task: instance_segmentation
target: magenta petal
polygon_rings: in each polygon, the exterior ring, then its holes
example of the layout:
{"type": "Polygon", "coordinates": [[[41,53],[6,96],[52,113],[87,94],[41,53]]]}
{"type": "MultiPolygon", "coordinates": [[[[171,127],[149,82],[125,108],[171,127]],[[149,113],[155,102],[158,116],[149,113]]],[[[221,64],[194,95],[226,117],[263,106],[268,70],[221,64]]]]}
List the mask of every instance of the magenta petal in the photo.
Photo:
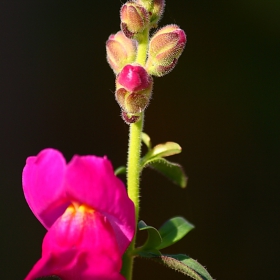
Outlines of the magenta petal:
{"type": "Polygon", "coordinates": [[[84,212],[79,210],[75,213],[66,211],[64,215],[55,222],[46,235],[43,242],[42,258],[38,261],[25,279],[26,280],[33,280],[39,277],[54,275],[66,280],[90,280],[94,279],[103,280],[107,279],[124,280],[124,277],[120,275],[121,263],[121,256],[115,236],[115,234],[110,224],[105,217],[97,212],[84,212]]]}
{"type": "Polygon", "coordinates": [[[23,191],[28,204],[34,214],[47,229],[54,223],[57,218],[63,214],[70,202],[66,200],[65,191],[63,185],[66,168],[65,160],[59,151],[52,149],[44,149],[36,156],[27,158],[23,173],[23,191]]]}
{"type": "Polygon", "coordinates": [[[135,212],[133,203],[128,196],[124,185],[120,179],[115,176],[111,163],[106,157],[102,158],[93,156],[74,156],[68,166],[66,178],[68,193],[72,200],[90,206],[108,218],[115,232],[121,253],[125,251],[134,236],[135,228],[135,212]]]}

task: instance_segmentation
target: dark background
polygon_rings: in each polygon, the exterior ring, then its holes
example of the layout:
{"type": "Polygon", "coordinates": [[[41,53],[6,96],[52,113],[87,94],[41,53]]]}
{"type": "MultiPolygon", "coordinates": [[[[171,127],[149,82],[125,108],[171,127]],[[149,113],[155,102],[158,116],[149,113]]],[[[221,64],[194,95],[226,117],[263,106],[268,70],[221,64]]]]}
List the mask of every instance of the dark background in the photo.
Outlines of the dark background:
{"type": "MultiPolygon", "coordinates": [[[[145,169],[142,179],[141,219],[157,228],[167,219],[176,215],[183,215],[197,227],[181,241],[164,252],[169,253],[186,253],[206,266],[214,278],[220,280],[279,279],[279,209],[279,154],[279,120],[279,89],[280,1],[240,0],[219,1],[199,0],[167,0],[166,12],[160,24],[177,23],[188,34],[188,44],[174,71],[162,78],[155,79],[153,99],[146,113],[145,131],[151,136],[154,144],[166,141],[177,141],[183,148],[183,153],[171,159],[182,163],[189,177],[189,184],[185,191],[173,185],[158,174],[145,169]]],[[[74,154],[85,154],[108,155],[115,168],[126,163],[128,126],[121,121],[119,108],[114,99],[114,76],[106,61],[105,54],[105,43],[109,35],[119,30],[119,17],[120,1],[14,1],[0,1],[0,62],[1,72],[0,102],[1,160],[0,173],[1,256],[0,279],[23,279],[40,256],[41,244],[45,230],[33,215],[25,201],[21,186],[21,173],[27,156],[36,155],[42,148],[53,147],[61,150],[69,161],[74,154]]],[[[186,279],[186,277],[146,260],[136,260],[135,279],[186,279]]]]}

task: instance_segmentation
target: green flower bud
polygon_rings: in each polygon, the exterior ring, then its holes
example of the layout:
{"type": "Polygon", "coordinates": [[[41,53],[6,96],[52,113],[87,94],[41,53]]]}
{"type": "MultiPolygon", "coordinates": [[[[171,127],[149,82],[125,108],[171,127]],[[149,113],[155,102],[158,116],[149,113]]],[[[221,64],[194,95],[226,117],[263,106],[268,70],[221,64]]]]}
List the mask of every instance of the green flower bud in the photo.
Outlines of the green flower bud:
{"type": "Polygon", "coordinates": [[[130,1],[128,2],[122,6],[120,13],[121,21],[121,28],[124,34],[129,38],[136,38],[138,34],[142,32],[144,29],[148,27],[149,23],[149,14],[147,10],[141,5],[138,4],[130,1]]]}
{"type": "Polygon", "coordinates": [[[135,58],[136,58],[137,46],[137,42],[138,41],[127,38],[122,31],[120,31],[115,34],[110,35],[106,43],[107,60],[110,66],[116,74],[118,74],[126,64],[134,62],[135,58]]]}
{"type": "Polygon", "coordinates": [[[165,4],[165,0],[136,0],[135,2],[141,5],[149,12],[150,16],[150,27],[157,27],[157,24],[162,16],[164,11],[165,4]]]}
{"type": "Polygon", "coordinates": [[[186,43],[186,37],[185,32],[176,25],[167,25],[158,31],[154,34],[150,41],[148,55],[148,59],[145,67],[149,74],[156,76],[162,76],[170,72],[174,68],[177,63],[178,59],[182,53],[186,43]]]}

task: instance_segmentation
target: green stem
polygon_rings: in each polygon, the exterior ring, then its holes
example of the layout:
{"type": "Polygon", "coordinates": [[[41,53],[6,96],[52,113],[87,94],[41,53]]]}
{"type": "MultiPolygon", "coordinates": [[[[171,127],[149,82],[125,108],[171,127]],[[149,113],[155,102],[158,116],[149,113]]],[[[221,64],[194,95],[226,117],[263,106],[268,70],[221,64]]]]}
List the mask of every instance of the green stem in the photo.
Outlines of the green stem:
{"type": "Polygon", "coordinates": [[[147,56],[147,52],[149,40],[149,28],[146,28],[141,35],[139,35],[140,37],[138,41],[137,53],[136,60],[135,62],[140,64],[143,66],[145,65],[147,56]]]}
{"type": "Polygon", "coordinates": [[[143,127],[144,113],[141,113],[140,120],[135,123],[130,124],[130,137],[128,155],[127,178],[128,191],[128,195],[134,203],[135,207],[135,212],[136,224],[138,223],[139,211],[139,187],[140,175],[141,169],[140,171],[141,138],[142,129],[143,127]]]}
{"type": "MultiPolygon", "coordinates": [[[[130,124],[129,145],[128,152],[127,175],[127,181],[128,195],[133,202],[135,206],[135,227],[137,232],[138,219],[139,217],[139,209],[140,177],[141,170],[140,166],[141,148],[141,136],[143,127],[144,119],[144,112],[142,112],[138,121],[134,123],[130,124]]],[[[129,247],[123,257],[123,261],[122,274],[126,280],[131,280],[133,271],[134,254],[136,238],[136,231],[134,237],[129,247]]],[[[149,39],[149,28],[146,28],[140,36],[138,42],[138,47],[136,61],[134,62],[138,63],[144,67],[146,61],[147,55],[147,51],[149,39]]]]}
{"type": "MultiPolygon", "coordinates": [[[[135,219],[136,223],[135,227],[137,231],[137,228],[139,213],[139,194],[140,188],[139,190],[140,172],[141,172],[140,167],[140,161],[141,139],[141,135],[143,127],[144,113],[142,113],[140,119],[136,123],[130,124],[130,131],[128,157],[127,174],[127,178],[128,194],[130,198],[134,203],[135,207],[135,219]]],[[[132,254],[135,248],[136,236],[136,231],[133,239],[123,258],[123,264],[122,273],[127,280],[132,280],[133,264],[134,258],[132,254]]]]}

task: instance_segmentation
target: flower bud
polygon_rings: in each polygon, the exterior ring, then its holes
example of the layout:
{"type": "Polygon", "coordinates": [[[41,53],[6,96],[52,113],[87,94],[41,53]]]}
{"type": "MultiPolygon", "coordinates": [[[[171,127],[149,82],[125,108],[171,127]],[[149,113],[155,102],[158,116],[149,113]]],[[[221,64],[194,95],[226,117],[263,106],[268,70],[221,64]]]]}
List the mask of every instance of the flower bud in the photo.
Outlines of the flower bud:
{"type": "Polygon", "coordinates": [[[151,95],[153,83],[152,77],[149,75],[143,67],[137,64],[127,64],[122,70],[116,78],[116,91],[115,96],[118,103],[122,109],[126,113],[133,114],[137,114],[142,112],[147,106],[149,102],[151,95]]]}
{"type": "Polygon", "coordinates": [[[164,11],[165,4],[165,0],[136,0],[135,2],[141,5],[149,12],[150,16],[150,26],[152,27],[156,27],[158,22],[160,19],[164,11]]]}
{"type": "Polygon", "coordinates": [[[146,68],[149,74],[157,76],[162,76],[170,72],[175,66],[179,58],[182,53],[185,46],[187,40],[186,35],[183,30],[176,25],[167,25],[154,34],[150,41],[148,54],[148,58],[145,69],[146,68]]]}
{"type": "Polygon", "coordinates": [[[131,1],[128,2],[122,6],[120,13],[121,21],[121,28],[124,34],[129,38],[134,38],[146,28],[149,24],[149,14],[148,12],[143,6],[131,1]]]}
{"type": "Polygon", "coordinates": [[[107,60],[110,66],[117,75],[125,65],[134,61],[136,57],[137,47],[137,42],[138,41],[127,38],[122,31],[120,31],[115,34],[110,35],[106,43],[107,60]]]}

